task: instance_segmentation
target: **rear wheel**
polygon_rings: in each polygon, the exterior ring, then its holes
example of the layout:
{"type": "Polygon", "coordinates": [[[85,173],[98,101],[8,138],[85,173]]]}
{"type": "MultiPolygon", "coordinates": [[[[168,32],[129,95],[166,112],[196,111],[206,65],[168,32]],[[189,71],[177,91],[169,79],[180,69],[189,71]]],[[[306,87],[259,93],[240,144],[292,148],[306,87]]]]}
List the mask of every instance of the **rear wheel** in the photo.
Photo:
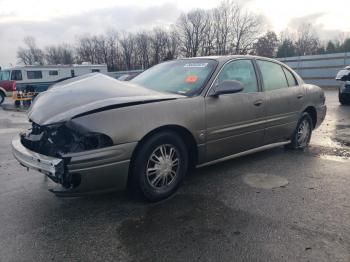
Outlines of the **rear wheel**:
{"type": "Polygon", "coordinates": [[[287,148],[296,149],[302,149],[306,148],[309,144],[311,137],[313,128],[313,124],[312,120],[310,116],[307,112],[304,112],[301,117],[299,121],[296,129],[293,135],[291,143],[287,146],[287,148]]]}
{"type": "Polygon", "coordinates": [[[148,201],[158,201],[168,197],[175,192],[186,174],[188,163],[188,151],[182,139],[175,132],[166,131],[154,135],[145,141],[138,150],[131,164],[131,172],[129,180],[129,188],[135,193],[141,193],[148,201]]]}
{"type": "Polygon", "coordinates": [[[340,89],[339,91],[339,96],[338,94],[340,104],[345,105],[350,105],[350,95],[347,95],[340,92],[340,89]]]}
{"type": "Polygon", "coordinates": [[[4,101],[5,100],[5,96],[1,91],[0,93],[0,106],[4,101]]]}

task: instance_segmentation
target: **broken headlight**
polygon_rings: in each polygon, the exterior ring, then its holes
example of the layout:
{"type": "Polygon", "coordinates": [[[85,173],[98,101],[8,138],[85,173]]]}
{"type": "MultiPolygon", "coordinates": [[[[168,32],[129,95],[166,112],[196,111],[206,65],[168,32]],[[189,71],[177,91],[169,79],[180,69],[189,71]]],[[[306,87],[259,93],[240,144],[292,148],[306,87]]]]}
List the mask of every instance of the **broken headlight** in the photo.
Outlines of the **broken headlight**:
{"type": "Polygon", "coordinates": [[[63,123],[46,126],[40,126],[35,123],[32,123],[32,128],[29,133],[21,134],[22,145],[35,152],[54,157],[60,157],[65,154],[79,152],[101,148],[114,145],[112,139],[104,134],[89,131],[75,124],[70,122],[66,123],[63,123]]]}

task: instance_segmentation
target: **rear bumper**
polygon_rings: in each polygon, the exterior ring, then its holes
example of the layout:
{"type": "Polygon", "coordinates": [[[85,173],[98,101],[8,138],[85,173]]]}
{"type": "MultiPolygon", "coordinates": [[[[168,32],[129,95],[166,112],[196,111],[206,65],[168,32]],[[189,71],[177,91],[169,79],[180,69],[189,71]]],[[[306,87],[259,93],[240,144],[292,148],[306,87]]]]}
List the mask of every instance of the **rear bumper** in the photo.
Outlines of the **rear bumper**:
{"type": "Polygon", "coordinates": [[[320,106],[316,108],[317,114],[317,120],[316,124],[315,129],[319,127],[322,123],[324,120],[326,115],[327,109],[326,105],[321,105],[323,106],[320,106]]]}
{"type": "Polygon", "coordinates": [[[68,154],[60,158],[49,157],[32,151],[23,146],[19,138],[12,140],[12,151],[14,156],[19,162],[24,167],[36,170],[48,176],[54,181],[65,185],[65,187],[54,188],[50,190],[55,194],[61,196],[73,196],[121,189],[125,188],[127,183],[130,160],[133,151],[137,143],[129,143],[100,149],[68,154]],[[68,183],[68,187],[66,181],[73,183],[68,183]]]}

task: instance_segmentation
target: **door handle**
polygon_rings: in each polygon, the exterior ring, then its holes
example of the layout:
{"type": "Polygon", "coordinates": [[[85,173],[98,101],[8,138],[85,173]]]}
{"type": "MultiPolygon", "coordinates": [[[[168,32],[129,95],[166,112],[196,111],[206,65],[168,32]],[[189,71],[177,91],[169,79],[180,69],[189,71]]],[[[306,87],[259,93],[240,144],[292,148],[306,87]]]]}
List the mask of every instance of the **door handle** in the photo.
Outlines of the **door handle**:
{"type": "Polygon", "coordinates": [[[297,97],[297,99],[301,99],[303,96],[303,94],[298,94],[297,97]]]}
{"type": "Polygon", "coordinates": [[[255,106],[261,106],[259,105],[263,104],[263,100],[256,100],[254,103],[255,106]]]}

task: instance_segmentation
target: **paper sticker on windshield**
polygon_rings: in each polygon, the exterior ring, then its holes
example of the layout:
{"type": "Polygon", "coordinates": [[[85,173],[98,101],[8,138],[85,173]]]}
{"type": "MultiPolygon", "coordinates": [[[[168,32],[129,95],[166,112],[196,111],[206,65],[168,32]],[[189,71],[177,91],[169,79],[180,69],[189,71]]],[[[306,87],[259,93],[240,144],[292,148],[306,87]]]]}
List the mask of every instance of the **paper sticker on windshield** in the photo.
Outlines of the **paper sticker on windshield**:
{"type": "Polygon", "coordinates": [[[187,63],[189,64],[185,64],[184,67],[187,68],[203,68],[207,66],[209,64],[207,63],[187,63]]]}
{"type": "Polygon", "coordinates": [[[197,82],[198,78],[197,76],[191,75],[192,76],[188,76],[186,79],[186,83],[193,83],[197,82]]]}

